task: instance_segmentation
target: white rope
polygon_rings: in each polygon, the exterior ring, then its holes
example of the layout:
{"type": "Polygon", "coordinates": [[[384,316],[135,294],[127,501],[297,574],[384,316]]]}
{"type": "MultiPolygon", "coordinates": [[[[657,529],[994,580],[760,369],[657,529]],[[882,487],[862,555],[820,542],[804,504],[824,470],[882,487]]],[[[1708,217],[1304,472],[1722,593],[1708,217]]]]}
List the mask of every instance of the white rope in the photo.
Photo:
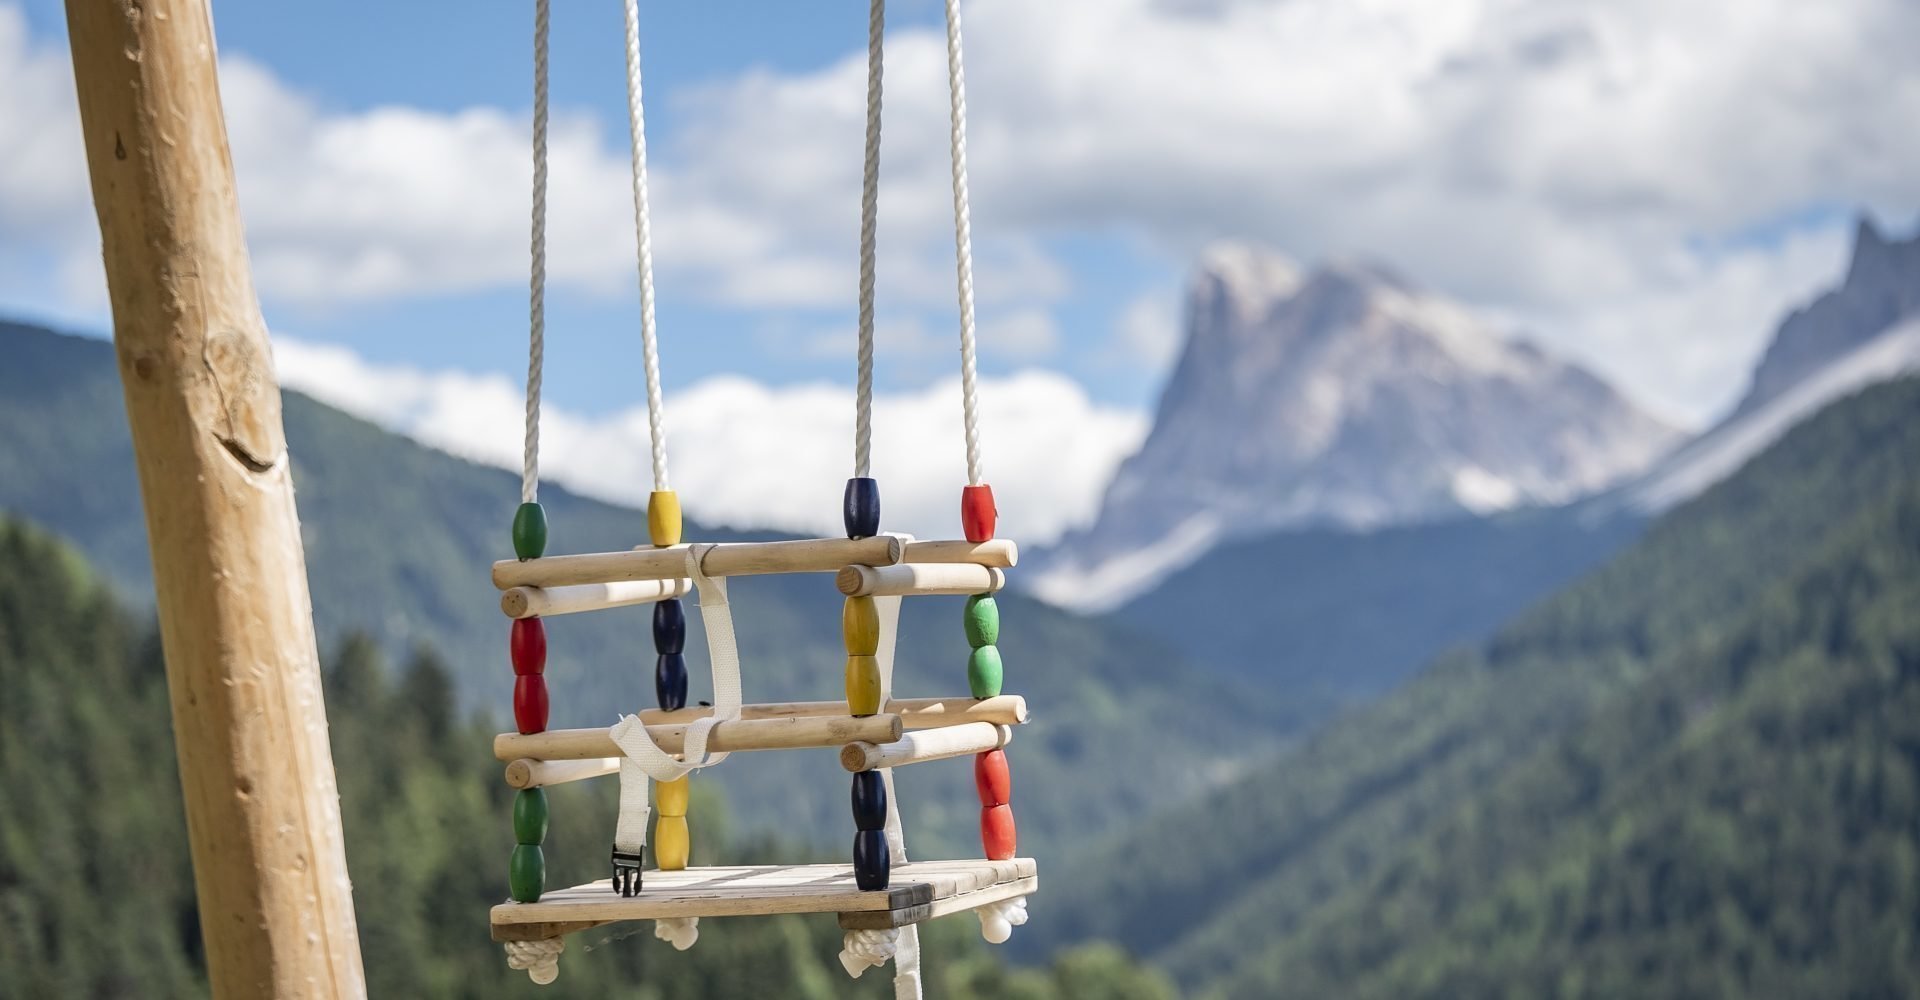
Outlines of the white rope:
{"type": "Polygon", "coordinates": [[[1008,941],[1014,927],[1023,925],[1028,921],[1027,896],[1021,896],[986,904],[975,911],[981,924],[983,938],[989,943],[1000,944],[1008,941]]]}
{"type": "Polygon", "coordinates": [[[867,95],[859,258],[857,379],[854,477],[868,477],[870,466],[871,412],[878,195],[883,65],[884,0],[870,0],[867,95]]]}
{"type": "Polygon", "coordinates": [[[902,928],[847,930],[843,937],[843,948],[838,956],[849,977],[857,979],[870,968],[876,968],[884,964],[896,954],[902,928]]]}
{"type": "Polygon", "coordinates": [[[669,942],[677,951],[686,951],[694,945],[698,938],[699,917],[682,917],[680,918],[659,918],[655,920],[654,934],[657,939],[669,942]]]}
{"type": "Polygon", "coordinates": [[[503,942],[509,968],[527,971],[533,982],[539,985],[549,985],[557,979],[559,958],[565,947],[564,937],[527,941],[503,942]]]}
{"type": "Polygon", "coordinates": [[[641,312],[641,327],[654,491],[669,491],[663,409],[655,319],[655,304],[647,184],[646,152],[638,27],[637,0],[626,0],[625,13],[628,104],[632,152],[632,180],[641,312]]]}
{"type": "Polygon", "coordinates": [[[547,168],[549,0],[536,0],[534,38],[534,94],[532,150],[533,170],[530,246],[530,329],[522,477],[522,503],[537,500],[540,392],[543,369],[544,333],[545,238],[547,168]]]}
{"type": "Polygon", "coordinates": [[[950,92],[950,140],[955,223],[956,259],[961,335],[962,395],[968,480],[970,485],[980,485],[982,481],[977,415],[974,299],[966,157],[966,105],[959,0],[946,0],[947,48],[950,92]]]}

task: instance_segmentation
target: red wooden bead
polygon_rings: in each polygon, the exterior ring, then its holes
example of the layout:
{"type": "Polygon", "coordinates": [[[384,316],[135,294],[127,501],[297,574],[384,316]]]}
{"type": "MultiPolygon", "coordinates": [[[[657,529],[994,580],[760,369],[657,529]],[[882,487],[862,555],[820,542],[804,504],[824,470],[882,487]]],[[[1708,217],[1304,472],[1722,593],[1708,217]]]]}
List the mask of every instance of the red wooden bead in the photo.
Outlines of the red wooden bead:
{"type": "Polygon", "coordinates": [[[976,787],[983,808],[1005,805],[1010,802],[1011,788],[1010,772],[1004,751],[996,749],[977,754],[973,765],[976,787]]]}
{"type": "Polygon", "coordinates": [[[547,643],[542,620],[536,617],[513,620],[510,636],[510,654],[515,674],[523,676],[542,674],[546,663],[547,653],[547,643]]]}
{"type": "Polygon", "coordinates": [[[513,709],[518,731],[523,734],[532,734],[546,731],[549,715],[549,702],[547,688],[542,675],[519,675],[516,679],[513,700],[513,709]]]}
{"type": "Polygon", "coordinates": [[[981,835],[985,857],[990,860],[1001,861],[1016,857],[1017,837],[1013,813],[1010,805],[1002,804],[983,810],[981,814],[981,835]]]}
{"type": "Polygon", "coordinates": [[[993,539],[996,525],[997,511],[990,484],[963,487],[961,518],[964,534],[968,541],[978,543],[993,539]]]}

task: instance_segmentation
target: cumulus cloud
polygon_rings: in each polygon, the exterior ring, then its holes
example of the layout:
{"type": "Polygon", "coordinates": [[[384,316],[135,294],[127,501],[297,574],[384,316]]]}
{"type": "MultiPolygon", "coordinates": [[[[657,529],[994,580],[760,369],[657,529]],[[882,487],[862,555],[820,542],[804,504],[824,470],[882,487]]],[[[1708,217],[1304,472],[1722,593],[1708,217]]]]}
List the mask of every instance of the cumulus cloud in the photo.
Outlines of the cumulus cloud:
{"type": "MultiPolygon", "coordinates": [[[[838,534],[842,486],[851,469],[852,391],[826,384],[774,387],[728,375],[706,379],[670,395],[665,408],[672,483],[693,516],[714,523],[838,534]]],[[[1003,533],[1035,544],[1092,520],[1103,488],[1120,461],[1137,448],[1148,427],[1144,414],[1096,405],[1077,384],[1056,374],[1031,371],[980,382],[984,468],[1002,510],[1003,533]]],[[[523,397],[506,377],[375,365],[340,347],[281,337],[274,342],[277,365],[284,384],[431,445],[480,462],[518,470],[521,459],[523,397]]],[[[872,473],[881,480],[887,527],[931,538],[957,533],[959,488],[966,482],[957,377],[914,391],[875,397],[872,473]]],[[[548,405],[542,419],[542,476],[586,494],[617,502],[638,505],[652,487],[647,419],[644,407],[595,416],[548,405]]]]}
{"type": "MultiPolygon", "coordinates": [[[[1903,221],[1920,202],[1920,69],[1907,50],[1920,32],[1920,5],[1903,0],[1133,0],[976,0],[968,5],[972,156],[982,310],[1024,322],[1074,290],[1073,274],[1050,240],[1121,234],[1176,260],[1221,235],[1266,240],[1303,259],[1352,254],[1384,258],[1422,283],[1513,320],[1623,380],[1670,412],[1696,420],[1737,391],[1756,343],[1779,310],[1841,270],[1840,222],[1820,214],[1861,204],[1903,221]]],[[[248,61],[228,59],[225,91],[261,285],[269,295],[308,300],[402,296],[518,283],[524,261],[526,175],[524,109],[327,111],[248,61]]],[[[845,58],[803,73],[758,69],[672,94],[685,127],[655,140],[659,266],[683,296],[755,312],[843,306],[857,201],[864,61],[851,49],[845,58]]],[[[889,37],[881,237],[882,309],[952,302],[944,56],[938,28],[911,28],[889,37]]],[[[561,112],[554,131],[554,276],[586,288],[625,289],[630,251],[623,125],[561,112]]],[[[36,219],[84,203],[63,64],[31,46],[17,13],[0,6],[0,77],[19,84],[0,110],[0,138],[32,140],[25,168],[0,181],[0,219],[36,219]]]]}

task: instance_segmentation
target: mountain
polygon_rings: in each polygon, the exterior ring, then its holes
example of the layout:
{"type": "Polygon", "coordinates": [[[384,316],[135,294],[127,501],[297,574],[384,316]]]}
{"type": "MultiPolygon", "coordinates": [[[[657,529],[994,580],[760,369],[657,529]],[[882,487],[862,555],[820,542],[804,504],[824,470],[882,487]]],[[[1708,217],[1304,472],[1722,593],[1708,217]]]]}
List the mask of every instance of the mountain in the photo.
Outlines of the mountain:
{"type": "Polygon", "coordinates": [[[1416,679],[1235,782],[1113,838],[1072,865],[1036,916],[1035,950],[1080,936],[1114,938],[1160,962],[1184,982],[1226,997],[1679,996],[1912,996],[1920,979],[1912,922],[1920,900],[1920,530],[1920,379],[1870,387],[1803,422],[1733,475],[1665,515],[1617,559],[1515,621],[1478,649],[1444,658],[1416,679]],[[1082,889],[1080,879],[1119,868],[1130,877],[1082,889]]]}
{"type": "Polygon", "coordinates": [[[1629,508],[1653,514],[1691,497],[1728,474],[1807,415],[1862,386],[1920,369],[1920,232],[1904,241],[1888,241],[1869,217],[1858,220],[1852,256],[1844,281],[1783,320],[1753,375],[1748,393],[1725,419],[1654,466],[1644,477],[1594,504],[1597,509],[1629,508]]]}
{"type": "Polygon", "coordinates": [[[1592,569],[1638,537],[1646,521],[1627,512],[1599,519],[1576,507],[1519,510],[1362,531],[1334,528],[1300,529],[1221,545],[1109,616],[1115,623],[1155,637],[1210,665],[1253,679],[1308,706],[1353,704],[1384,693],[1450,647],[1478,642],[1534,603],[1592,569]]]}
{"type": "MultiPolygon", "coordinates": [[[[505,657],[507,626],[488,576],[491,561],[510,552],[506,531],[519,496],[516,476],[444,455],[289,391],[284,408],[316,619],[324,647],[362,630],[395,657],[427,644],[447,658],[462,707],[506,714],[512,676],[505,657]]],[[[1129,820],[1165,798],[1165,789],[1202,790],[1297,730],[1305,708],[1218,675],[1158,642],[1009,593],[1001,599],[1008,691],[1027,695],[1037,720],[1010,755],[1023,788],[1020,816],[1024,847],[1042,855],[1076,846],[1085,828],[1129,820]],[[1192,733],[1172,748],[1138,738],[1162,725],[1192,733]]],[[[110,344],[0,323],[0,506],[69,538],[132,600],[150,602],[150,573],[131,448],[110,344]]],[[[732,589],[749,701],[839,697],[844,663],[838,591],[823,577],[741,579],[732,589]]],[[[554,727],[610,725],[616,712],[652,704],[650,633],[645,608],[557,618],[549,623],[554,727]]],[[[839,849],[849,827],[844,775],[833,753],[740,754],[701,778],[726,788],[729,806],[746,828],[771,827],[839,849]]],[[[918,765],[900,781],[912,845],[925,856],[977,851],[977,808],[966,760],[918,765]]],[[[903,611],[898,677],[901,691],[933,695],[965,692],[965,653],[960,597],[909,601],[903,611]]],[[[550,485],[542,489],[556,552],[607,551],[644,539],[643,514],[579,497],[550,485]]],[[[703,634],[690,628],[694,699],[706,698],[703,634]]],[[[737,534],[689,524],[688,537],[724,542],[737,534]]]]}
{"type": "Polygon", "coordinates": [[[1869,215],[1857,218],[1851,259],[1842,284],[1785,318],[1754,372],[1748,392],[1732,414],[1737,417],[1759,409],[1825,367],[1880,336],[1902,320],[1920,314],[1920,233],[1904,241],[1887,239],[1869,215]]]}
{"type": "Polygon", "coordinates": [[[1158,576],[1189,562],[1219,541],[1309,524],[1365,528],[1565,501],[1608,487],[1640,471],[1677,441],[1676,434],[1585,369],[1551,357],[1529,342],[1503,340],[1459,307],[1371,264],[1335,261],[1302,276],[1264,250],[1232,244],[1207,253],[1188,289],[1185,348],[1163,393],[1150,437],[1115,475],[1094,525],[1066,537],[1047,557],[1034,586],[1042,596],[1065,605],[1106,609],[1146,590],[1158,576]]]}
{"type": "MultiPolygon", "coordinates": [[[[0,729],[0,786],[7,789],[7,809],[0,809],[0,905],[9,927],[0,944],[0,984],[14,997],[196,997],[208,992],[159,644],[143,616],[130,613],[75,553],[37,531],[0,516],[0,688],[10,723],[0,729]]],[[[375,645],[358,638],[342,642],[325,675],[347,853],[369,992],[374,997],[522,997],[539,993],[487,937],[484,914],[504,896],[512,798],[495,765],[467,749],[485,745],[490,723],[460,716],[444,664],[429,652],[415,655],[403,672],[388,671],[375,645]]],[[[779,996],[810,1000],[892,996],[886,975],[848,981],[836,962],[841,933],[831,918],[786,916],[709,923],[696,948],[682,954],[645,934],[623,942],[617,930],[576,937],[566,952],[558,996],[779,996]]],[[[1100,1000],[1161,1000],[1172,995],[1164,981],[1102,946],[1065,953],[1050,969],[1008,970],[963,918],[927,924],[928,978],[937,995],[961,1000],[1069,996],[1100,1000]]],[[[571,883],[603,874],[606,828],[615,810],[608,786],[575,784],[552,789],[554,816],[545,851],[553,881],[571,883]]],[[[759,838],[722,847],[726,828],[716,801],[696,803],[698,850],[757,861],[796,860],[806,848],[759,838]]]]}

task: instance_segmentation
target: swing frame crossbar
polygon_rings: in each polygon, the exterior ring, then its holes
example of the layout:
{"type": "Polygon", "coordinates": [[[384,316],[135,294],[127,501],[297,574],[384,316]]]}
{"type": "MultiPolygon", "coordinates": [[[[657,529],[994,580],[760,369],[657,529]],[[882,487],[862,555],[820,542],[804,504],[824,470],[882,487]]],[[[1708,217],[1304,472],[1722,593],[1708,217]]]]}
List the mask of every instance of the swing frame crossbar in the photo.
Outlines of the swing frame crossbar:
{"type": "MultiPolygon", "coordinates": [[[[968,564],[997,571],[1016,566],[1019,550],[1012,540],[994,539],[978,543],[962,540],[915,540],[891,534],[862,538],[825,538],[705,544],[698,569],[712,578],[795,573],[839,573],[850,567],[890,567],[896,565],[968,564]]],[[[492,568],[492,580],[497,589],[597,586],[644,580],[679,580],[688,576],[689,544],[660,547],[646,546],[631,550],[497,561],[492,568]]]]}

